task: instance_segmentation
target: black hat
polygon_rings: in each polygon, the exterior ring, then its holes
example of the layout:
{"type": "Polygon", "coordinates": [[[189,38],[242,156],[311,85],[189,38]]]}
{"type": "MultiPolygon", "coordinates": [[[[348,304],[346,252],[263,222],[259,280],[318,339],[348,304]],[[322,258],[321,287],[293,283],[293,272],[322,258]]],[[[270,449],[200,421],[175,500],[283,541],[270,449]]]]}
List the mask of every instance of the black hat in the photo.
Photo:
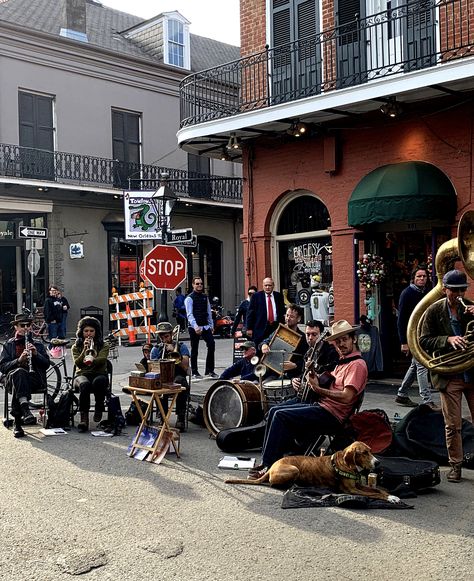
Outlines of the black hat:
{"type": "Polygon", "coordinates": [[[461,271],[457,270],[451,270],[446,273],[443,277],[443,287],[450,289],[467,289],[468,285],[467,281],[467,277],[465,273],[461,271]]]}
{"type": "Polygon", "coordinates": [[[22,313],[20,314],[16,314],[14,318],[13,324],[16,325],[22,323],[31,323],[33,322],[33,318],[31,315],[22,313]]]}

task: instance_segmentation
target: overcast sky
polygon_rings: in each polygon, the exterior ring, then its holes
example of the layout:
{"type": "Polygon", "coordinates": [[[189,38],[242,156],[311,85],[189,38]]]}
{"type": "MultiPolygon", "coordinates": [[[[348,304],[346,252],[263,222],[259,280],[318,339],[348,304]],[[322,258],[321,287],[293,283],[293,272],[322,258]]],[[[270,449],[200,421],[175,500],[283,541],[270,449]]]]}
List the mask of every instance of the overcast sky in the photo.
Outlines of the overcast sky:
{"type": "Polygon", "coordinates": [[[106,0],[99,0],[105,5],[147,19],[162,12],[177,10],[191,22],[190,33],[211,38],[224,42],[240,46],[239,17],[239,0],[106,0]]]}

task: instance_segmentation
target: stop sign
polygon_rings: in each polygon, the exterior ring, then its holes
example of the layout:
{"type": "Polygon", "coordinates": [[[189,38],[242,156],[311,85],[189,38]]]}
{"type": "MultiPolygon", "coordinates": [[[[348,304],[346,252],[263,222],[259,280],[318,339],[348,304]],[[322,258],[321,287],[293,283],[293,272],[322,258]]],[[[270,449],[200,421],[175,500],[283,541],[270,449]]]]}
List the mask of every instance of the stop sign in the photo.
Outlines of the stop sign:
{"type": "Polygon", "coordinates": [[[174,246],[157,245],[145,256],[140,267],[140,273],[142,277],[147,279],[156,289],[163,290],[173,290],[181,284],[186,279],[187,269],[187,262],[185,256],[174,246]]]}

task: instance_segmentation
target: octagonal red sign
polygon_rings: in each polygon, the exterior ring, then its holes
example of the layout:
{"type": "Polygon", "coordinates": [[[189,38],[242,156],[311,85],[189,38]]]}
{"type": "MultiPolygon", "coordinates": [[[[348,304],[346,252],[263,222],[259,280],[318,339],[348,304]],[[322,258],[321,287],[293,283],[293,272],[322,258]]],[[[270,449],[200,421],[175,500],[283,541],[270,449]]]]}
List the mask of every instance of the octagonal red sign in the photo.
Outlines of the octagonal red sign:
{"type": "Polygon", "coordinates": [[[157,245],[145,256],[140,267],[140,275],[145,278],[158,290],[173,290],[185,281],[187,273],[187,262],[186,258],[179,249],[173,246],[157,245]]]}

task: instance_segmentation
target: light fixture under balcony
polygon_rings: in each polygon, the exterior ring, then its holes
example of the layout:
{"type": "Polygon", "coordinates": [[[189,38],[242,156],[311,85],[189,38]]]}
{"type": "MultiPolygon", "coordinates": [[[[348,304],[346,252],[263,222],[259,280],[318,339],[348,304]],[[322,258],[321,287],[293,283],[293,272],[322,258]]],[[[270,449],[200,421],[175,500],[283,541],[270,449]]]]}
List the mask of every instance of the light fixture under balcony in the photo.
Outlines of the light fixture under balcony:
{"type": "Polygon", "coordinates": [[[229,140],[226,147],[229,150],[236,150],[241,148],[241,143],[237,136],[236,136],[235,132],[234,132],[230,134],[229,140]]]}
{"type": "Polygon", "coordinates": [[[308,126],[304,122],[298,121],[293,121],[289,129],[287,130],[287,134],[288,134],[294,137],[300,137],[308,133],[308,126]]]}
{"type": "Polygon", "coordinates": [[[225,147],[223,147],[219,157],[220,160],[225,161],[231,161],[231,158],[225,147]]]}
{"type": "Polygon", "coordinates": [[[380,110],[381,113],[388,116],[392,118],[396,118],[402,113],[402,109],[401,105],[397,101],[395,97],[389,97],[387,102],[381,105],[380,110]]]}

